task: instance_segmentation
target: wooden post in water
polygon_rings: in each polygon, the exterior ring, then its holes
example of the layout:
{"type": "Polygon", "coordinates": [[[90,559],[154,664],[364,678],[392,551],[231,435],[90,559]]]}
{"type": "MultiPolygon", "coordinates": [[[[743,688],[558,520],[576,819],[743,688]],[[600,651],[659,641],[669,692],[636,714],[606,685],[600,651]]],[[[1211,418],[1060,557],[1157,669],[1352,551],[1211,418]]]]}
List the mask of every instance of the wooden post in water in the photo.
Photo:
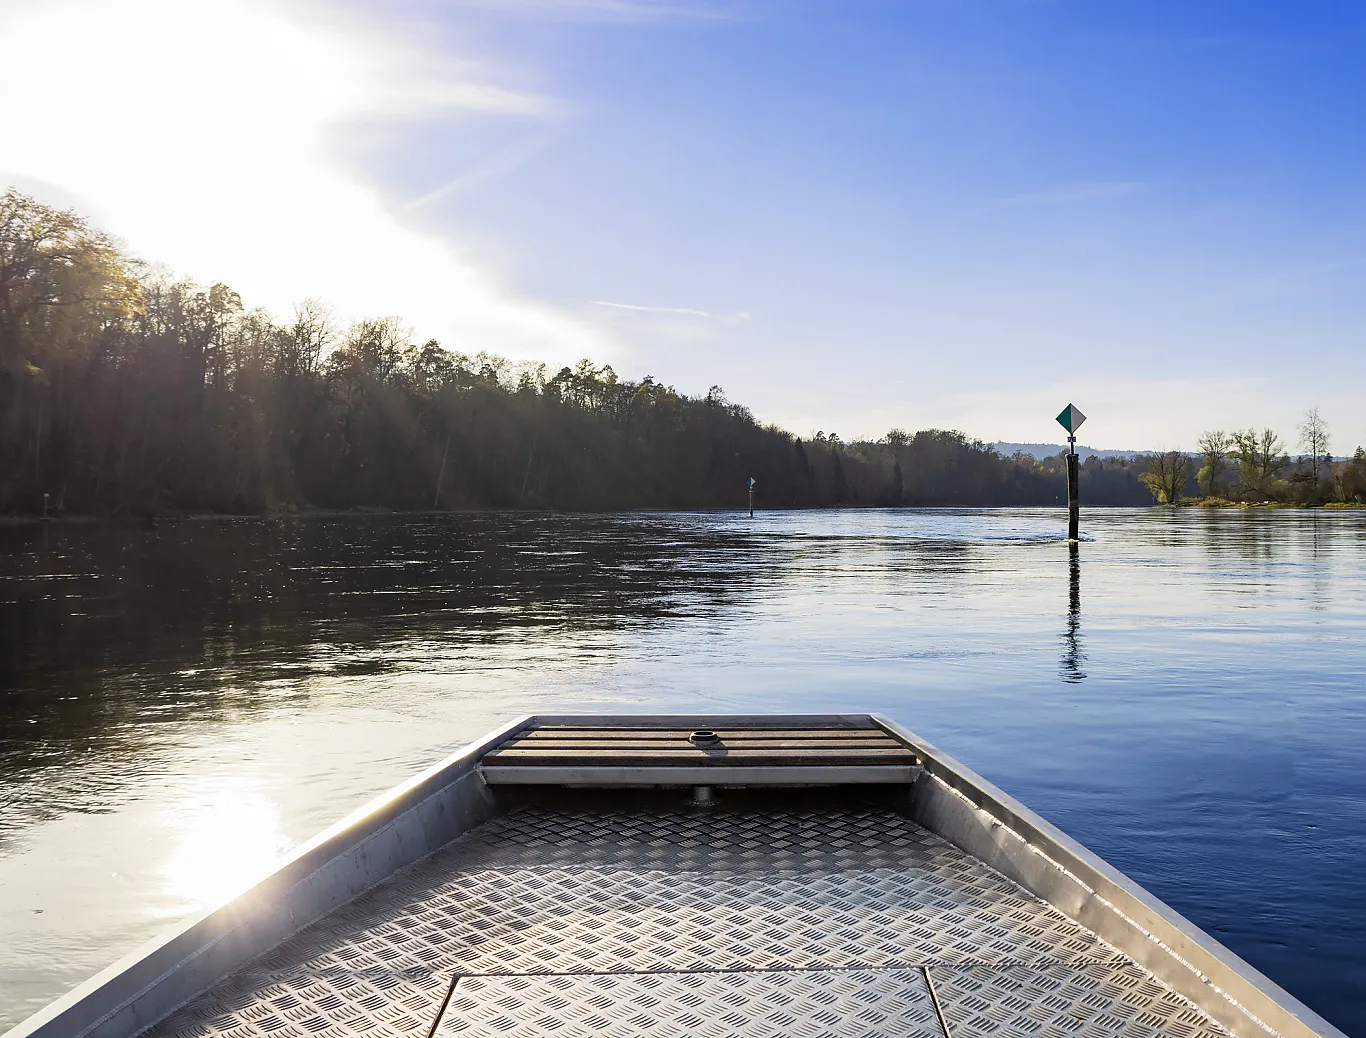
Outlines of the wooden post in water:
{"type": "Polygon", "coordinates": [[[1079,541],[1079,464],[1076,449],[1076,430],[1086,420],[1086,416],[1070,403],[1055,419],[1068,431],[1068,450],[1065,456],[1067,481],[1068,503],[1068,540],[1074,542],[1079,541]]]}
{"type": "Polygon", "coordinates": [[[1076,542],[1079,538],[1079,470],[1078,457],[1075,450],[1075,437],[1069,437],[1069,451],[1066,461],[1068,489],[1068,541],[1076,542]]]}
{"type": "Polygon", "coordinates": [[[753,497],[755,481],[753,477],[748,477],[749,509],[749,517],[753,518],[754,514],[753,497]]]}

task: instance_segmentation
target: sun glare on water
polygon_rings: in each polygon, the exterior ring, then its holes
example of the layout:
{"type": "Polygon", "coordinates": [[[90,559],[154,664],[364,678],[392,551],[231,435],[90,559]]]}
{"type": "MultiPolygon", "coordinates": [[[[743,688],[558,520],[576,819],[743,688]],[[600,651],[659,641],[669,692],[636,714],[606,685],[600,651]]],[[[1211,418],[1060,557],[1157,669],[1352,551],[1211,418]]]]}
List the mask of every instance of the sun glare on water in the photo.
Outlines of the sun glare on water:
{"type": "Polygon", "coordinates": [[[186,910],[211,907],[229,899],[264,877],[291,845],[282,829],[278,809],[268,797],[233,780],[198,791],[176,804],[171,817],[173,848],[166,865],[168,893],[185,903],[186,910]]]}

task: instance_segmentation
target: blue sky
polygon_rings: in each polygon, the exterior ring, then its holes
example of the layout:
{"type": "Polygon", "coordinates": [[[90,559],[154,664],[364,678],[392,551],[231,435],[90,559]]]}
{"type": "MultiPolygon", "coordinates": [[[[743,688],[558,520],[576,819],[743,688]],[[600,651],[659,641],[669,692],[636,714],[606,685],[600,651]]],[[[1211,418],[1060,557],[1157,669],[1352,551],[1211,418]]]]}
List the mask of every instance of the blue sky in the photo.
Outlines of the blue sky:
{"type": "MultiPolygon", "coordinates": [[[[109,177],[49,158],[56,144],[0,145],[0,176],[54,200],[77,202],[139,249],[209,281],[220,276],[272,310],[320,294],[343,316],[395,311],[451,346],[564,362],[587,352],[631,378],[646,374],[699,394],[715,382],[765,420],[805,433],[878,436],[891,427],[953,426],[988,440],[1056,439],[1052,416],[1071,400],[1091,416],[1082,438],[1100,447],[1191,447],[1203,428],[1271,424],[1291,440],[1304,409],[1319,406],[1341,453],[1366,440],[1366,264],[1363,130],[1366,9],[1351,3],[1204,3],[941,0],[650,4],[621,0],[506,0],[335,4],[208,0],[195,18],[156,0],[107,0],[98,6],[141,31],[137,110],[157,112],[158,84],[176,82],[184,113],[154,139],[192,136],[197,163],[162,171],[144,142],[109,177]],[[194,185],[229,215],[198,228],[164,210],[194,205],[194,185]],[[163,49],[196,53],[195,67],[157,68],[163,49]],[[287,72],[303,52],[309,76],[287,72]]],[[[12,33],[87,32],[89,5],[66,3],[70,21],[53,22],[52,7],[15,0],[12,33]]],[[[132,75],[127,65],[87,55],[106,85],[132,75]]]]}

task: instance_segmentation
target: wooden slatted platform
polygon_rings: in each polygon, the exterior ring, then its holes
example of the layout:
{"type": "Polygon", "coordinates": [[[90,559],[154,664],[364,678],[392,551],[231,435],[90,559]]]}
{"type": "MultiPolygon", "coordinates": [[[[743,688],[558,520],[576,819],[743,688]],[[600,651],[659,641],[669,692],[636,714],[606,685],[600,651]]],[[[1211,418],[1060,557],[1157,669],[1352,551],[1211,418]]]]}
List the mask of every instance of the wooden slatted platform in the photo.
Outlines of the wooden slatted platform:
{"type": "Polygon", "coordinates": [[[808,726],[793,723],[695,728],[663,723],[648,725],[538,725],[518,733],[482,757],[481,770],[487,782],[494,784],[680,785],[879,783],[911,781],[920,762],[913,750],[882,728],[851,723],[808,726]]]}

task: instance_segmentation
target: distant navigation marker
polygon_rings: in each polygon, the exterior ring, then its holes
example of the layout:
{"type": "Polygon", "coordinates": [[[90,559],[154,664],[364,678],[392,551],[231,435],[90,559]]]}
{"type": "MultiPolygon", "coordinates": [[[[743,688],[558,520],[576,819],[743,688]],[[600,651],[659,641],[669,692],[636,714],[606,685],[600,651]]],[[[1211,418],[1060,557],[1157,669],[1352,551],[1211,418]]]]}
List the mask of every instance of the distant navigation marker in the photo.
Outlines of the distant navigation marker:
{"type": "Polygon", "coordinates": [[[754,488],[756,481],[752,476],[747,479],[749,495],[749,515],[752,519],[754,513],[753,506],[753,498],[754,488]]]}
{"type": "Polygon", "coordinates": [[[1076,431],[1086,420],[1086,416],[1074,404],[1068,404],[1055,419],[1069,432],[1069,440],[1074,440],[1076,431]]]}
{"type": "Polygon", "coordinates": [[[1076,439],[1076,431],[1086,420],[1086,416],[1073,404],[1069,403],[1055,419],[1068,431],[1068,451],[1066,455],[1066,464],[1068,491],[1068,539],[1074,542],[1079,539],[1079,494],[1078,490],[1079,474],[1078,456],[1075,449],[1076,439]]]}

